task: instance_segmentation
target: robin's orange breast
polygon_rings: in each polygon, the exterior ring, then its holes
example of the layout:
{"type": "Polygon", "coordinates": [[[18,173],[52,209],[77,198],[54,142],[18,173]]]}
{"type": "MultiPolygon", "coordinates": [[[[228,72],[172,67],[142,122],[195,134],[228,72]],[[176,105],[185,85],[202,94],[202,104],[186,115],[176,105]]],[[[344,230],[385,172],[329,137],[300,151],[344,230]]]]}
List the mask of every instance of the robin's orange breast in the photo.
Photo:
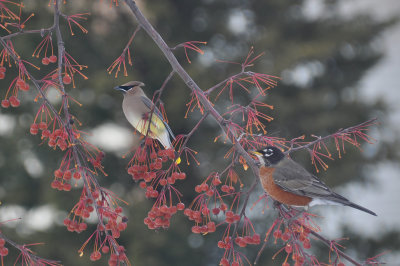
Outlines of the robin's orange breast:
{"type": "Polygon", "coordinates": [[[265,191],[275,200],[284,204],[298,206],[305,206],[309,204],[312,200],[312,198],[305,196],[297,195],[286,191],[281,188],[277,185],[275,183],[273,178],[273,174],[276,168],[262,167],[260,169],[260,177],[262,185],[265,191]]]}

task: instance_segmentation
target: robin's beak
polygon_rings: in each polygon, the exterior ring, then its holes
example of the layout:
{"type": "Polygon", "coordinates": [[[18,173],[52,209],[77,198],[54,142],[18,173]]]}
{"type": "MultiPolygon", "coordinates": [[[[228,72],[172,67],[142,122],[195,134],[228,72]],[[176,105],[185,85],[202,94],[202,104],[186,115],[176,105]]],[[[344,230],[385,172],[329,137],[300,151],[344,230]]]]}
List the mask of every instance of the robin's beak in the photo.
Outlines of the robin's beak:
{"type": "Polygon", "coordinates": [[[249,151],[249,153],[255,156],[262,156],[262,154],[260,152],[256,151],[249,151]]]}
{"type": "Polygon", "coordinates": [[[262,155],[260,152],[256,151],[249,151],[249,153],[253,159],[257,160],[257,165],[259,166],[261,165],[262,155]]]}

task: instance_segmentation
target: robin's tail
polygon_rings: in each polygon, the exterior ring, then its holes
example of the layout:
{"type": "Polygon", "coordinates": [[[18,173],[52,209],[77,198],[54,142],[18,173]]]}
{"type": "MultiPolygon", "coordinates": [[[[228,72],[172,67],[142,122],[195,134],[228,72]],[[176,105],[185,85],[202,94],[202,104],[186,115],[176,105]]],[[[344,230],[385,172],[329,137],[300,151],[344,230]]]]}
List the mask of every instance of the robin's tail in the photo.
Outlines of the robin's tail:
{"type": "Polygon", "coordinates": [[[331,200],[344,205],[347,206],[363,211],[372,215],[377,216],[377,214],[370,210],[354,203],[349,200],[346,198],[332,191],[331,200]]]}
{"type": "Polygon", "coordinates": [[[344,205],[355,208],[356,209],[363,211],[372,215],[377,216],[377,214],[372,211],[361,206],[356,204],[349,201],[348,201],[347,205],[345,202],[344,205]]]}

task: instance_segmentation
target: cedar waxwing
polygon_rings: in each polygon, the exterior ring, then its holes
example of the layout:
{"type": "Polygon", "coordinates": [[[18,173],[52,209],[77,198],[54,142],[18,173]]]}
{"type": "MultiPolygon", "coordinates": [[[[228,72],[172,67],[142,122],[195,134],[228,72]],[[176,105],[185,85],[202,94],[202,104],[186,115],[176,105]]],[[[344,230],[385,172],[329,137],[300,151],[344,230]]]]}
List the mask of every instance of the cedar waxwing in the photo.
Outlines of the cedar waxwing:
{"type": "Polygon", "coordinates": [[[143,135],[147,135],[152,138],[159,140],[165,149],[173,148],[170,138],[171,137],[175,139],[174,135],[168,125],[164,120],[162,115],[158,108],[153,103],[144,93],[141,87],[146,85],[144,83],[137,81],[131,81],[120,86],[115,87],[114,89],[122,91],[124,97],[122,106],[125,116],[131,125],[139,132],[143,135]],[[151,116],[150,128],[148,123],[149,116],[151,116]],[[152,108],[153,112],[151,113],[152,108]]]}

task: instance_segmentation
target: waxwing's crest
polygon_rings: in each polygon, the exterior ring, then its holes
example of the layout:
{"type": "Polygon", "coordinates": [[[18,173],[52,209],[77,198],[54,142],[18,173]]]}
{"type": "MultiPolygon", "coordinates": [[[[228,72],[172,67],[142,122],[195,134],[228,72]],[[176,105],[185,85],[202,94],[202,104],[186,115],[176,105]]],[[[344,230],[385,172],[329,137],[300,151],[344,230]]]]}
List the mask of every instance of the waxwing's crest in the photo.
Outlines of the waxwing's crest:
{"type": "Polygon", "coordinates": [[[145,86],[146,85],[142,82],[138,81],[132,81],[128,82],[122,85],[116,87],[113,89],[119,90],[125,92],[126,92],[133,88],[134,87],[138,86],[139,87],[145,86]]]}

